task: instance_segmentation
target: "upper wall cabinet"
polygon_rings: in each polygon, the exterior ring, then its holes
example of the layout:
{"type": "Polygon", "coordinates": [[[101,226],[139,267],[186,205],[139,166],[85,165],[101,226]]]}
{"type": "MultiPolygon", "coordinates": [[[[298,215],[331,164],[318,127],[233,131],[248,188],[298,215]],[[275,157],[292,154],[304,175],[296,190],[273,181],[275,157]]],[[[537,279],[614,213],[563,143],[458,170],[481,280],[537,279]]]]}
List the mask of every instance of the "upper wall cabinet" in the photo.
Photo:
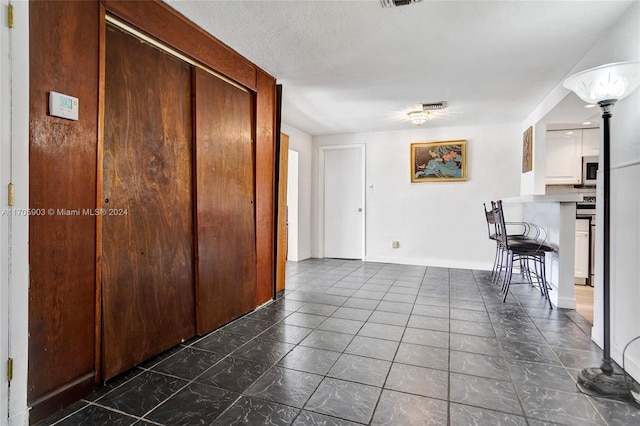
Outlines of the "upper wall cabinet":
{"type": "Polygon", "coordinates": [[[599,153],[599,143],[600,133],[599,129],[572,129],[570,130],[559,130],[547,131],[546,144],[546,185],[575,185],[582,183],[582,156],[597,156],[599,153]]]}
{"type": "Polygon", "coordinates": [[[582,156],[598,156],[600,151],[600,129],[597,128],[593,129],[582,129],[582,156]]]}
{"type": "Polygon", "coordinates": [[[582,154],[581,135],[580,129],[571,131],[562,130],[560,131],[548,131],[546,141],[546,185],[574,184],[579,184],[581,181],[581,158],[582,154]]]}

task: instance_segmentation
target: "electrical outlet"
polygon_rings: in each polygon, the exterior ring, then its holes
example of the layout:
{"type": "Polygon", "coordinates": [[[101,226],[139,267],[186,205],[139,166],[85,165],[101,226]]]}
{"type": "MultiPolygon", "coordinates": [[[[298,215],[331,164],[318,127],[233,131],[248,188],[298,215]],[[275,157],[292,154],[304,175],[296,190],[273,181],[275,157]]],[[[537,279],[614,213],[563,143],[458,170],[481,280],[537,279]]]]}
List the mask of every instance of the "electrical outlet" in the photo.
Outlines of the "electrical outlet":
{"type": "Polygon", "coordinates": [[[392,241],[392,248],[399,248],[399,244],[400,245],[399,241],[392,241]]]}

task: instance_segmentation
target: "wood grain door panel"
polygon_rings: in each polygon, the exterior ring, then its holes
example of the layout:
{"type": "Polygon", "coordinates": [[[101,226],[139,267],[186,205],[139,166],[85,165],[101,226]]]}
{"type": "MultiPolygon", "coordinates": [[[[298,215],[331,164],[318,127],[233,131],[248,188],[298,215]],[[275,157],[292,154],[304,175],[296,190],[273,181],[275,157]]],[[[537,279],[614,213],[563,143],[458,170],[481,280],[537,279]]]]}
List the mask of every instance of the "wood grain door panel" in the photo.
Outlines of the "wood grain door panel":
{"type": "Polygon", "coordinates": [[[194,291],[192,138],[191,66],[119,30],[108,27],[106,45],[106,78],[103,207],[107,214],[103,216],[102,284],[103,302],[103,378],[109,378],[195,335],[195,296],[194,291]]]}
{"type": "Polygon", "coordinates": [[[95,274],[96,217],[78,214],[83,209],[94,209],[96,204],[96,166],[99,47],[99,33],[96,26],[99,16],[99,4],[95,2],[30,2],[29,7],[29,22],[21,22],[16,25],[30,25],[29,152],[29,208],[46,214],[29,216],[29,311],[28,398],[32,419],[38,419],[63,405],[64,394],[73,393],[75,385],[84,377],[90,385],[95,374],[95,274]],[[48,116],[48,93],[53,90],[80,98],[79,121],[74,121],[48,116]],[[51,25],[62,22],[67,25],[51,25]]]}
{"type": "Polygon", "coordinates": [[[288,227],[287,220],[288,214],[287,197],[289,136],[285,134],[281,133],[280,138],[278,172],[277,197],[277,226],[276,265],[276,293],[285,290],[287,250],[288,227]]]}
{"type": "Polygon", "coordinates": [[[254,119],[252,94],[244,91],[200,69],[194,69],[195,128],[196,218],[197,260],[197,326],[199,334],[203,334],[240,316],[255,307],[256,291],[256,264],[255,201],[253,125],[254,119]]]}

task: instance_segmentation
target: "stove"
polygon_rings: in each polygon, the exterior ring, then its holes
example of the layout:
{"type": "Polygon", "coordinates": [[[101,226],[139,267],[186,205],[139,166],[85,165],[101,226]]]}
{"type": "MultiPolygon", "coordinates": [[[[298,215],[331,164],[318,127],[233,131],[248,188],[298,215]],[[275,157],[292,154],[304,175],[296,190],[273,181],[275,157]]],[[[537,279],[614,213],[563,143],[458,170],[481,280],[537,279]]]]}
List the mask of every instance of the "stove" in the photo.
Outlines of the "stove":
{"type": "Polygon", "coordinates": [[[596,211],[596,196],[584,196],[583,201],[576,203],[576,218],[594,218],[596,211]]]}
{"type": "Polygon", "coordinates": [[[596,220],[595,222],[596,210],[596,196],[584,196],[582,202],[576,203],[576,219],[589,219],[589,249],[588,258],[589,272],[585,284],[588,285],[593,286],[594,282],[595,252],[596,220]]]}

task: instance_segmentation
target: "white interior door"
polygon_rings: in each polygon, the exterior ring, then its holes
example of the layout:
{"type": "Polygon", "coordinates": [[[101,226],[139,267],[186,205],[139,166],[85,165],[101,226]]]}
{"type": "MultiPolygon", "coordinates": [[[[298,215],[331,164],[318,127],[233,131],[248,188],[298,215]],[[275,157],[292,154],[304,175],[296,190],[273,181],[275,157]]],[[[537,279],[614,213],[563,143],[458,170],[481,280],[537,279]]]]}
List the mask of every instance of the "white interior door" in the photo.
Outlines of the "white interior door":
{"type": "Polygon", "coordinates": [[[364,162],[364,146],[323,147],[324,161],[324,257],[352,259],[364,259],[364,162]]]}

